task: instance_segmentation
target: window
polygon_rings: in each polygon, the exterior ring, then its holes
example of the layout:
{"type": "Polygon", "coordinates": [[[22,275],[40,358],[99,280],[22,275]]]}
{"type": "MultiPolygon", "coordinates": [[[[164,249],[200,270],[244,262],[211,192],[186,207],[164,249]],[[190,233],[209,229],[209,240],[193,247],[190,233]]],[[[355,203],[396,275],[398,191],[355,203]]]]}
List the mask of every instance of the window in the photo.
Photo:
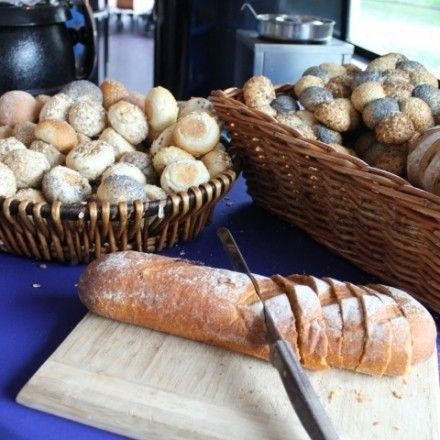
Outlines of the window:
{"type": "Polygon", "coordinates": [[[440,79],[440,0],[350,0],[347,40],[359,47],[381,55],[390,52],[397,52],[405,54],[408,58],[421,62],[440,79]]]}

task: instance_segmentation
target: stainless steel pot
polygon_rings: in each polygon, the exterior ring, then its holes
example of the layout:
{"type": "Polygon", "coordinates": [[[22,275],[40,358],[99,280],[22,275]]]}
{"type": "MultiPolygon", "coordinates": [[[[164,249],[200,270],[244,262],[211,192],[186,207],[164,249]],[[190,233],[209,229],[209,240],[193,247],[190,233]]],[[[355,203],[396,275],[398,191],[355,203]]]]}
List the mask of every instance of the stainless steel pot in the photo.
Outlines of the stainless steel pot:
{"type": "Polygon", "coordinates": [[[296,15],[276,14],[257,14],[253,8],[249,3],[243,3],[241,10],[247,8],[251,11],[257,22],[257,31],[260,37],[265,38],[282,41],[313,42],[325,42],[330,40],[332,36],[335,23],[333,20],[311,16],[296,15]]]}

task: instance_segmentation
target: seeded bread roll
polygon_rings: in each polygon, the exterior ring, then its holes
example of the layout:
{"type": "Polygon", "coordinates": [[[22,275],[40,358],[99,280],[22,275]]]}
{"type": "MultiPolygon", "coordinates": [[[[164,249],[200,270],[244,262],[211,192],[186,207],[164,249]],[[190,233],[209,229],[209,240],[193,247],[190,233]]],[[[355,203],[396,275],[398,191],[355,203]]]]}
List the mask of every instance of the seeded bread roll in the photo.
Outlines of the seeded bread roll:
{"type": "Polygon", "coordinates": [[[14,197],[15,200],[32,202],[35,203],[46,203],[43,193],[39,190],[34,189],[30,188],[24,188],[26,189],[21,189],[15,193],[13,197],[14,197]]]}
{"type": "Polygon", "coordinates": [[[181,118],[192,112],[205,112],[209,114],[215,118],[215,110],[213,105],[208,99],[200,97],[192,97],[191,99],[183,103],[179,111],[178,118],[181,118]]]}
{"type": "Polygon", "coordinates": [[[387,119],[395,113],[399,112],[399,104],[397,100],[393,98],[389,97],[385,97],[369,102],[364,108],[362,115],[363,120],[366,126],[371,129],[374,129],[377,124],[383,120],[387,119]]]}
{"type": "Polygon", "coordinates": [[[76,171],[63,166],[56,166],[46,173],[43,179],[42,187],[45,198],[50,202],[59,201],[66,204],[79,203],[85,201],[92,191],[91,187],[87,179],[76,171]]]}
{"type": "Polygon", "coordinates": [[[403,144],[412,138],[415,133],[415,128],[410,118],[406,115],[400,112],[399,112],[392,115],[388,118],[378,123],[375,128],[375,133],[378,141],[385,144],[403,144]]]}
{"type": "Polygon", "coordinates": [[[319,105],[314,113],[317,120],[331,129],[340,132],[352,131],[358,127],[360,123],[360,118],[358,113],[353,106],[350,100],[345,98],[339,98],[329,102],[325,102],[319,105]]]}
{"type": "Polygon", "coordinates": [[[209,173],[211,178],[212,178],[232,168],[232,161],[228,153],[219,149],[213,149],[201,158],[209,173]]]}
{"type": "Polygon", "coordinates": [[[204,112],[194,112],[183,117],[177,121],[174,132],[174,137],[175,145],[195,156],[199,156],[205,154],[214,148],[219,141],[220,137],[220,130],[216,120],[208,114],[204,112]]]}
{"type": "Polygon", "coordinates": [[[364,153],[362,157],[368,164],[374,167],[379,168],[402,177],[406,175],[406,165],[408,153],[406,147],[398,145],[394,146],[382,144],[376,141],[371,143],[368,148],[364,153]]]}
{"type": "Polygon", "coordinates": [[[34,131],[36,126],[34,122],[26,121],[18,124],[14,127],[13,132],[13,136],[18,140],[27,146],[29,146],[35,139],[34,131]]]}
{"type": "Polygon", "coordinates": [[[295,113],[296,116],[301,119],[301,121],[308,125],[312,127],[316,124],[318,123],[318,122],[313,113],[307,110],[300,110],[295,113]]]}
{"type": "Polygon", "coordinates": [[[18,189],[25,188],[36,188],[40,186],[44,173],[50,169],[50,165],[45,156],[41,153],[26,149],[18,149],[10,152],[3,158],[3,162],[12,170],[16,178],[18,189]]]}
{"type": "Polygon", "coordinates": [[[3,125],[5,126],[0,126],[0,140],[3,139],[14,136],[13,135],[13,128],[7,125],[3,125]]]}
{"type": "Polygon", "coordinates": [[[29,149],[43,154],[46,158],[50,164],[51,168],[58,165],[63,165],[65,161],[65,155],[51,145],[40,140],[36,140],[30,145],[29,149]]]}
{"type": "Polygon", "coordinates": [[[111,106],[108,111],[108,119],[112,128],[122,136],[130,143],[133,145],[139,144],[148,137],[148,126],[146,118],[143,112],[137,106],[125,101],[120,101],[111,106]]]}
{"type": "Polygon", "coordinates": [[[14,90],[4,93],[0,98],[0,126],[5,125],[14,126],[21,122],[29,121],[34,122],[38,116],[37,113],[38,109],[36,101],[34,97],[28,93],[23,91],[14,90]]]}
{"type": "Polygon", "coordinates": [[[166,192],[161,188],[155,185],[147,184],[144,187],[145,193],[148,201],[162,200],[167,198],[168,196],[166,192]]]}
{"type": "Polygon", "coordinates": [[[105,109],[109,109],[112,105],[123,99],[127,98],[130,92],[126,88],[120,81],[108,79],[103,82],[100,86],[103,96],[103,104],[105,109]]]}
{"type": "Polygon", "coordinates": [[[120,158],[119,162],[126,162],[131,164],[135,166],[142,171],[142,172],[146,177],[148,183],[155,183],[157,180],[157,176],[152,164],[152,160],[150,156],[146,153],[139,151],[134,151],[132,152],[124,153],[120,158]]]}
{"type": "Polygon", "coordinates": [[[301,96],[305,89],[309,87],[314,86],[322,88],[325,86],[324,81],[320,78],[316,76],[310,75],[305,75],[300,78],[296,83],[294,87],[294,90],[297,97],[301,96]]]}
{"type": "Polygon", "coordinates": [[[255,108],[263,108],[266,106],[270,106],[270,104],[276,97],[275,89],[270,79],[264,76],[254,76],[244,83],[243,90],[243,94],[244,102],[249,106],[255,108]]]}
{"type": "Polygon", "coordinates": [[[335,77],[343,75],[345,75],[347,72],[346,68],[342,65],[330,62],[320,63],[320,67],[324,69],[327,73],[330,80],[335,77]]]}
{"type": "Polygon", "coordinates": [[[391,69],[395,69],[397,64],[401,61],[407,60],[404,55],[397,53],[389,53],[375,59],[369,63],[366,69],[369,71],[372,70],[385,71],[391,69]]]}
{"type": "Polygon", "coordinates": [[[171,163],[165,168],[160,178],[161,187],[168,193],[187,191],[191,187],[200,185],[209,181],[210,177],[209,173],[204,164],[198,160],[184,160],[171,163]]]}
{"type": "Polygon", "coordinates": [[[430,107],[422,99],[415,97],[410,97],[410,98],[400,101],[400,109],[402,113],[409,117],[414,125],[415,130],[422,132],[431,127],[434,126],[434,119],[430,107]]]}
{"type": "Polygon", "coordinates": [[[80,101],[73,104],[70,108],[68,114],[68,120],[71,126],[78,132],[84,134],[89,137],[92,138],[100,134],[105,127],[106,123],[106,116],[104,108],[100,104],[87,100],[85,101],[80,101]]]}
{"type": "Polygon", "coordinates": [[[171,92],[165,88],[159,86],[151,89],[146,98],[145,103],[145,113],[147,116],[148,122],[153,129],[153,130],[160,131],[175,123],[177,119],[179,110],[175,99],[171,92]]]}
{"type": "Polygon", "coordinates": [[[14,137],[9,137],[4,139],[0,139],[0,161],[2,161],[7,154],[11,151],[21,149],[26,149],[26,147],[23,143],[19,141],[14,137]]]}
{"type": "Polygon", "coordinates": [[[320,124],[316,124],[313,128],[315,134],[318,140],[325,143],[330,144],[339,144],[339,146],[343,142],[341,134],[338,132],[330,129],[325,126],[320,124]]]}
{"type": "Polygon", "coordinates": [[[161,174],[164,169],[170,164],[182,160],[196,160],[193,156],[184,150],[173,146],[168,146],[170,147],[163,148],[158,151],[153,158],[153,166],[157,174],[161,174]]]}
{"type": "Polygon", "coordinates": [[[299,98],[300,102],[306,109],[310,111],[314,111],[317,107],[319,105],[323,103],[327,103],[333,101],[333,96],[330,91],[322,87],[311,86],[305,89],[299,98]]]}
{"type": "Polygon", "coordinates": [[[412,84],[404,80],[389,79],[384,81],[383,86],[384,91],[387,96],[394,98],[398,100],[406,99],[410,97],[414,88],[412,84]]]}
{"type": "Polygon", "coordinates": [[[143,185],[127,176],[121,175],[111,175],[102,181],[97,190],[98,199],[103,202],[108,202],[111,204],[116,204],[123,202],[131,203],[137,200],[146,201],[147,199],[143,185]]]}
{"type": "MultiPolygon", "coordinates": [[[[374,375],[406,375],[411,365],[428,359],[434,352],[436,334],[434,321],[427,310],[405,292],[385,286],[357,286],[331,279],[322,280],[304,275],[276,276],[271,279],[256,275],[262,296],[282,335],[290,344],[304,368],[321,369],[333,366],[374,375]]],[[[79,293],[81,301],[93,312],[106,317],[226,348],[264,359],[269,359],[269,349],[266,344],[264,319],[261,302],[248,278],[241,273],[198,265],[189,261],[138,252],[129,251],[109,254],[91,263],[80,278],[79,293]]]]}
{"type": "Polygon", "coordinates": [[[50,120],[62,120],[67,121],[68,115],[69,110],[73,103],[72,98],[64,93],[59,93],[48,99],[46,103],[43,106],[39,114],[39,121],[50,120]]]}
{"type": "Polygon", "coordinates": [[[313,76],[318,77],[325,83],[330,79],[328,73],[323,67],[319,66],[311,66],[304,71],[302,76],[305,76],[309,75],[313,76]]]}
{"type": "Polygon", "coordinates": [[[77,138],[78,140],[77,145],[79,145],[83,143],[90,142],[92,139],[84,134],[82,133],[77,132],[77,138]]]}
{"type": "Polygon", "coordinates": [[[152,143],[149,152],[153,157],[161,148],[165,148],[173,145],[174,141],[174,132],[176,124],[172,124],[164,130],[161,133],[152,143]]]}
{"type": "Polygon", "coordinates": [[[377,99],[382,98],[386,96],[385,92],[381,83],[370,81],[368,81],[361,84],[352,91],[351,100],[356,110],[362,113],[365,106],[369,103],[377,99]]]}
{"type": "Polygon", "coordinates": [[[298,131],[304,138],[309,139],[315,140],[316,138],[312,126],[308,124],[303,122],[303,120],[297,114],[297,112],[290,112],[288,113],[278,114],[275,119],[279,122],[292,128],[298,131]]]}
{"type": "Polygon", "coordinates": [[[124,162],[120,162],[113,165],[106,169],[102,175],[102,180],[105,180],[107,177],[115,175],[123,175],[129,177],[143,185],[147,184],[146,183],[146,178],[144,174],[135,166],[129,163],[124,162]]]}
{"type": "Polygon", "coordinates": [[[90,100],[102,105],[103,101],[103,96],[100,88],[90,81],[86,80],[77,80],[71,82],[64,87],[61,92],[67,95],[74,101],[90,100]]]}
{"type": "Polygon", "coordinates": [[[79,145],[70,151],[66,158],[66,164],[68,167],[77,171],[86,178],[91,181],[95,180],[110,166],[115,162],[115,157],[113,147],[102,141],[98,140],[99,141],[93,141],[79,145]]]}
{"type": "Polygon", "coordinates": [[[119,134],[113,128],[109,127],[104,130],[101,134],[98,140],[105,142],[113,147],[116,160],[119,160],[121,156],[125,153],[131,152],[135,151],[135,148],[119,134]]]}
{"type": "Polygon", "coordinates": [[[15,176],[12,170],[8,166],[1,162],[0,163],[0,197],[11,197],[16,193],[17,189],[17,184],[15,176]]]}
{"type": "Polygon", "coordinates": [[[78,138],[76,132],[67,122],[56,120],[46,120],[39,123],[35,129],[34,133],[36,138],[52,145],[60,151],[60,152],[65,153],[69,151],[78,144],[78,138]]]}
{"type": "Polygon", "coordinates": [[[350,98],[352,90],[353,76],[347,75],[342,75],[333,77],[324,87],[331,92],[334,98],[350,98]]]}

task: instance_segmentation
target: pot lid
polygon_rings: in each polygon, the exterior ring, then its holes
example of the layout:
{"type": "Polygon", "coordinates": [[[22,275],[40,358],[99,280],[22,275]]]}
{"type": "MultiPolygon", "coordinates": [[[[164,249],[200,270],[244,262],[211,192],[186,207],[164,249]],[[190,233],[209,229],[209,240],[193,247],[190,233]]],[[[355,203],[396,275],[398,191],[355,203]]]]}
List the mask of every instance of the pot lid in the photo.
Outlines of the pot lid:
{"type": "Polygon", "coordinates": [[[71,13],[69,8],[67,2],[61,1],[55,3],[43,2],[33,5],[27,5],[25,4],[18,6],[0,0],[0,26],[7,27],[25,26],[42,25],[58,23],[63,23],[71,19],[71,13]]]}

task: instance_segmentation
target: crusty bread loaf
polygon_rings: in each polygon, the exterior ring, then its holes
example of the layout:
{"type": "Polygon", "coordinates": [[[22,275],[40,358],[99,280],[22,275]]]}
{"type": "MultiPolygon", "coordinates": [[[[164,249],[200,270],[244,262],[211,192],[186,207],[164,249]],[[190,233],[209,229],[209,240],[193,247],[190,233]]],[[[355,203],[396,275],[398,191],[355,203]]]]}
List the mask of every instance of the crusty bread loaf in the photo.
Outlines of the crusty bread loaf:
{"type": "MultiPolygon", "coordinates": [[[[284,338],[288,339],[305,368],[322,369],[330,365],[376,375],[405,375],[408,371],[410,364],[422,361],[431,356],[435,345],[435,325],[427,310],[405,292],[384,286],[357,286],[331,279],[322,280],[304,275],[294,275],[287,277],[275,276],[270,279],[256,275],[263,298],[284,338]]],[[[261,358],[268,359],[268,348],[265,342],[265,326],[261,303],[246,275],[231,271],[206,267],[185,260],[129,251],[105,256],[89,265],[81,277],[79,285],[79,294],[82,301],[92,312],[111,318],[187,338],[212,344],[261,358]]]]}

